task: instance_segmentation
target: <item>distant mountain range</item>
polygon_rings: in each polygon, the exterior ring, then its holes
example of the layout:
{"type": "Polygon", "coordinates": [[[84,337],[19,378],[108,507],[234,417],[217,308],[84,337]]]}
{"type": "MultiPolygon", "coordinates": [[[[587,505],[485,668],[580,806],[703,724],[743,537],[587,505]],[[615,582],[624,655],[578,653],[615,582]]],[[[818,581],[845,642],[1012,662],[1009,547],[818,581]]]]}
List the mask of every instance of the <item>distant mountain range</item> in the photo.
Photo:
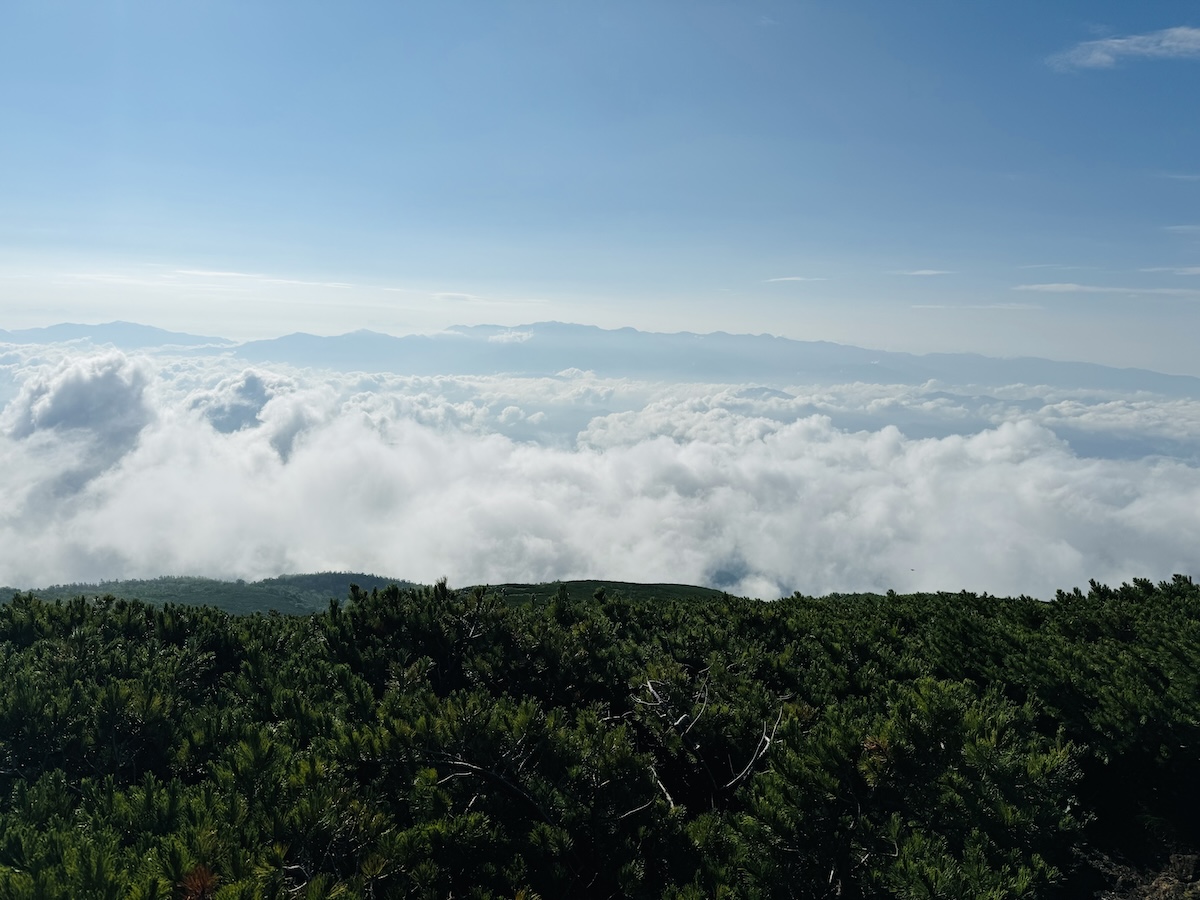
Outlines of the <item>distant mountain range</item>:
{"type": "Polygon", "coordinates": [[[394,336],[365,330],[329,337],[302,333],[238,344],[222,338],[184,334],[130,323],[116,322],[97,325],[68,324],[0,333],[0,342],[28,344],[74,340],[138,350],[161,347],[187,348],[193,352],[230,354],[250,362],[337,370],[423,375],[494,375],[552,376],[573,369],[589,371],[601,376],[689,382],[756,382],[766,384],[832,383],[923,384],[932,380],[957,385],[1038,385],[1104,391],[1147,391],[1169,396],[1200,397],[1200,378],[1094,364],[1031,358],[996,358],[973,354],[915,354],[874,350],[821,341],[801,341],[767,335],[652,333],[628,328],[608,330],[593,326],[547,322],[511,327],[487,325],[456,327],[435,335],[394,336]]]}
{"type": "Polygon", "coordinates": [[[134,323],[116,321],[107,323],[91,325],[66,323],[43,327],[10,331],[0,330],[0,343],[29,344],[56,343],[72,341],[86,341],[97,344],[111,344],[119,348],[130,350],[172,346],[193,347],[208,345],[232,346],[235,342],[222,338],[192,335],[134,323]]]}

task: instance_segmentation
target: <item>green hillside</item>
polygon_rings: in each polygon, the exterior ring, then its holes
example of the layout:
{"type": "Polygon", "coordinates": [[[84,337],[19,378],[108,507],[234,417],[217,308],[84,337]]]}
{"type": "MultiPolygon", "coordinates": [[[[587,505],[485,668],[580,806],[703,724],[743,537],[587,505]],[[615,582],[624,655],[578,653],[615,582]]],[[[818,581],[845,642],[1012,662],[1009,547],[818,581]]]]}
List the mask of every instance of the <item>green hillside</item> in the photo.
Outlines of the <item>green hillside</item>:
{"type": "MultiPolygon", "coordinates": [[[[412,582],[362,573],[324,572],[311,574],[286,575],[252,582],[230,581],[188,576],[179,576],[140,580],[118,580],[93,583],[75,583],[32,589],[32,593],[44,600],[67,600],[77,597],[102,597],[106,595],[156,604],[167,603],[214,606],[232,614],[249,614],[274,610],[281,613],[304,614],[327,608],[330,598],[343,598],[352,582],[366,589],[383,588],[394,583],[406,587],[412,587],[412,582]]],[[[0,588],[3,597],[8,597],[17,592],[15,588],[0,588]]]]}
{"type": "MultiPolygon", "coordinates": [[[[118,580],[94,583],[77,583],[28,590],[43,600],[67,600],[82,596],[98,598],[106,595],[156,604],[208,605],[239,615],[273,611],[290,614],[303,614],[326,609],[331,598],[344,598],[352,583],[367,591],[395,584],[407,588],[416,586],[413,582],[364,573],[325,572],[310,574],[287,575],[252,582],[230,581],[188,576],[163,577],[145,580],[118,580]]],[[[721,599],[722,591],[702,587],[670,584],[643,584],[613,581],[580,580],[537,584],[504,584],[491,586],[490,590],[513,603],[546,604],[557,595],[561,583],[573,597],[590,598],[599,590],[618,591],[630,599],[649,602],[672,599],[721,599]]],[[[0,587],[0,597],[6,598],[27,589],[0,587]]]]}

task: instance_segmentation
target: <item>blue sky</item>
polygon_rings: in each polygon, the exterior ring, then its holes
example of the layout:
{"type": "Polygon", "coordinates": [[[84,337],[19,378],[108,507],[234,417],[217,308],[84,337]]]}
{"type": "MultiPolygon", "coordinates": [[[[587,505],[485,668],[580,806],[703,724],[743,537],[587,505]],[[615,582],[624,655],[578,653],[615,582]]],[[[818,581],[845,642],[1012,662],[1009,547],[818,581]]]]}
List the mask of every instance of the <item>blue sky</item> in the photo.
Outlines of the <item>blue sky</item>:
{"type": "Polygon", "coordinates": [[[0,8],[0,328],[125,318],[176,329],[243,337],[370,328],[399,334],[481,322],[508,324],[550,319],[671,331],[750,331],[911,351],[956,350],[1080,359],[1200,375],[1200,10],[1195,3],[707,2],[504,3],[9,2],[0,8]]]}

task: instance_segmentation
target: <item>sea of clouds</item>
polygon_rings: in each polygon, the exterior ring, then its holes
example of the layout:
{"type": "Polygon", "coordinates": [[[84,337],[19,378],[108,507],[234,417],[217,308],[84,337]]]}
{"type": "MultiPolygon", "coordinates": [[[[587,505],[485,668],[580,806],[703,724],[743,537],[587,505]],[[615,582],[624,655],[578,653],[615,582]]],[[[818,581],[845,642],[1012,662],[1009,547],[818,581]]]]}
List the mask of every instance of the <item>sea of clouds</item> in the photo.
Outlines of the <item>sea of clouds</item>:
{"type": "Polygon", "coordinates": [[[1050,597],[1056,588],[1200,571],[1200,400],[1016,386],[774,385],[664,384],[607,378],[572,369],[544,378],[342,374],[244,364],[231,355],[136,354],[65,344],[0,347],[0,584],[17,586],[189,574],[248,579],[319,570],[371,571],[426,582],[446,574],[453,585],[588,578],[704,584],[761,597],[863,590],[969,590],[1050,597]]]}

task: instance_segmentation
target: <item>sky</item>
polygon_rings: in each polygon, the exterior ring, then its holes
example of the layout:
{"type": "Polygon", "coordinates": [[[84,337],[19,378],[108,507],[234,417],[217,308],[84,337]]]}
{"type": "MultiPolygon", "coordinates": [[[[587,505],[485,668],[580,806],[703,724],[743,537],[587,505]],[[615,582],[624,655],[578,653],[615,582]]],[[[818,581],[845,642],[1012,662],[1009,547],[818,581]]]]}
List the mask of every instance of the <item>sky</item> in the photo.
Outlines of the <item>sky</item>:
{"type": "Polygon", "coordinates": [[[758,0],[332,2],[7,0],[0,4],[0,356],[0,584],[21,587],[169,574],[253,579],[300,571],[349,570],[454,585],[586,578],[697,583],[760,598],[857,590],[968,590],[1051,597],[1058,588],[1200,573],[1200,391],[1132,371],[1082,384],[1044,383],[1049,366],[931,366],[927,384],[902,384],[869,361],[817,385],[786,368],[765,382],[697,351],[695,365],[670,378],[577,364],[528,376],[455,368],[462,325],[500,325],[486,340],[517,340],[533,354],[567,329],[516,327],[546,321],[663,332],[768,334],[884,350],[1048,357],[1200,377],[1200,7],[1195,3],[758,0]],[[59,323],[116,320],[241,341],[305,333],[439,334],[447,371],[419,376],[401,360],[355,373],[232,347],[186,347],[14,332],[59,323]]]}
{"type": "Polygon", "coordinates": [[[1195,2],[984,2],[502,2],[70,2],[10,0],[0,10],[0,329],[119,319],[241,340],[304,331],[331,335],[366,328],[402,335],[486,322],[505,325],[551,320],[662,331],[767,333],[886,349],[1045,356],[1200,375],[1200,9],[1195,2]]]}

